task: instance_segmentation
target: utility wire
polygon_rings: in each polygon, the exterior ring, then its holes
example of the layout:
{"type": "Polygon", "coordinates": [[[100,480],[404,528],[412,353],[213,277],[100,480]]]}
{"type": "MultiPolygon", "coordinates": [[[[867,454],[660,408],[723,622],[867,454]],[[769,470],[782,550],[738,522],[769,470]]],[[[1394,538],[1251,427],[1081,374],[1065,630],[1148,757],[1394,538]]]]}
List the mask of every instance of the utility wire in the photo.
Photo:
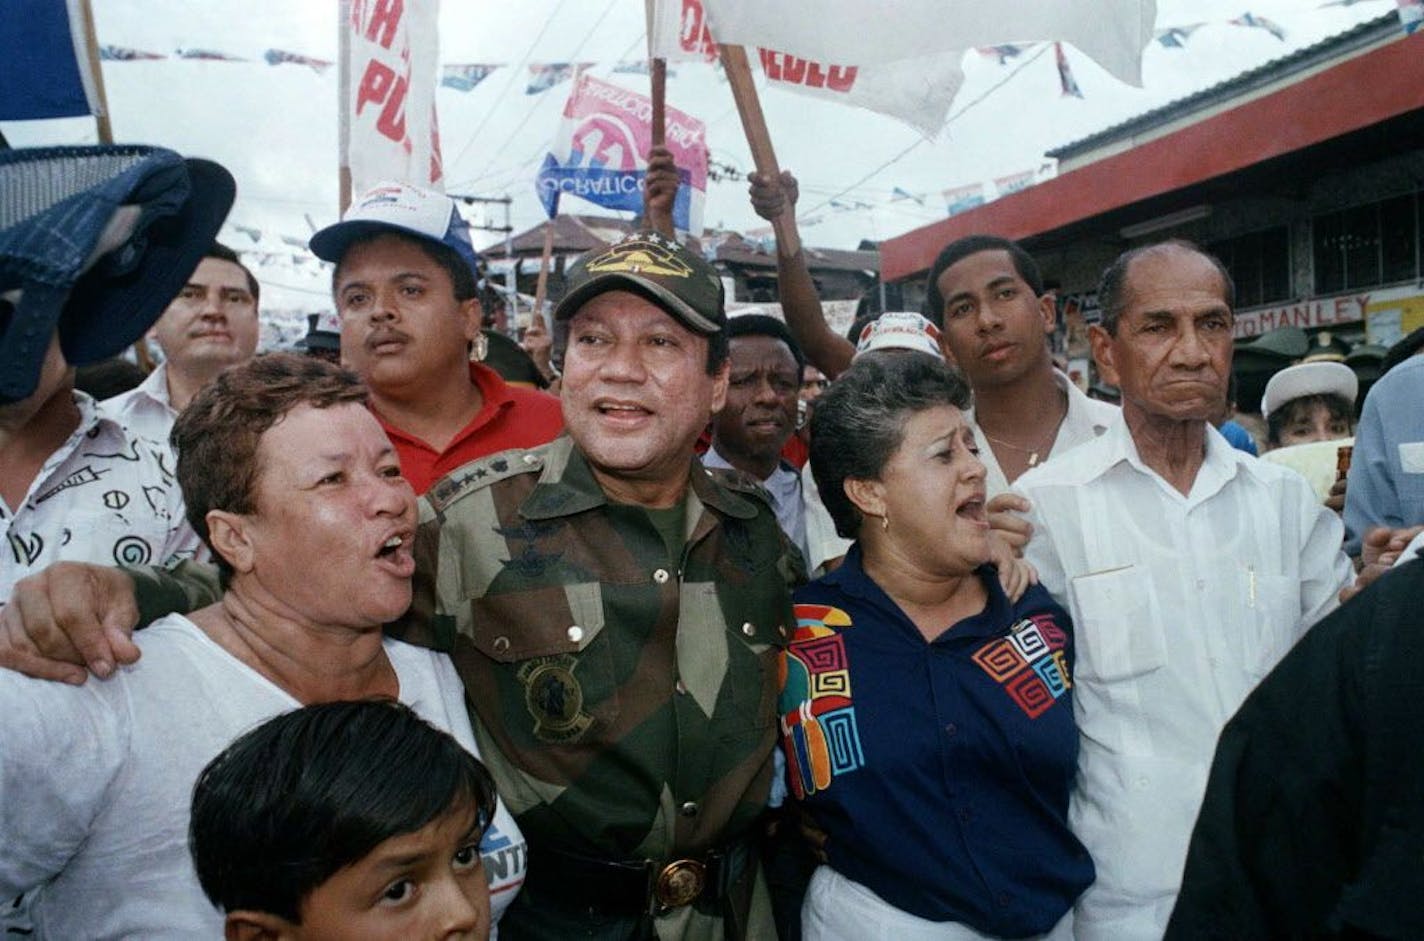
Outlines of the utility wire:
{"type": "MultiPolygon", "coordinates": [[[[926,137],[919,137],[900,152],[849,186],[818,204],[798,214],[809,215],[829,205],[832,200],[836,200],[861,186],[898,162],[927,141],[926,137]]],[[[944,125],[947,127],[972,108],[979,104],[1014,78],[1029,65],[1044,55],[1053,44],[1045,43],[1038,51],[1018,65],[1007,75],[973,100],[966,104],[947,118],[944,125]]]]}
{"type": "MultiPolygon", "coordinates": [[[[586,33],[573,52],[566,61],[577,66],[578,57],[589,40],[609,14],[619,0],[609,0],[609,2],[597,19],[586,33]]],[[[527,124],[537,110],[537,103],[526,110],[524,117],[512,132],[506,137],[505,142],[495,153],[490,162],[497,160],[511,142],[517,139],[519,133],[527,124]]],[[[473,136],[471,140],[461,152],[460,156],[462,157],[474,140],[473,136]]],[[[477,182],[478,178],[464,184],[461,188],[468,188],[469,182],[477,182]]],[[[552,15],[550,20],[546,22],[545,29],[553,19],[552,15]]],[[[630,50],[641,40],[635,40],[634,45],[630,46],[630,50]]],[[[526,60],[532,52],[532,45],[530,53],[526,53],[526,60]]],[[[487,123],[488,118],[482,123],[481,128],[487,123]]],[[[541,38],[545,30],[541,30],[540,34],[541,38]]],[[[559,0],[561,6],[563,0],[559,0]]]]}
{"type": "Polygon", "coordinates": [[[540,41],[544,36],[562,8],[566,0],[559,0],[558,4],[543,24],[518,64],[510,69],[509,79],[489,110],[454,160],[449,163],[452,167],[462,159],[498,110],[532,54],[540,41]]]}

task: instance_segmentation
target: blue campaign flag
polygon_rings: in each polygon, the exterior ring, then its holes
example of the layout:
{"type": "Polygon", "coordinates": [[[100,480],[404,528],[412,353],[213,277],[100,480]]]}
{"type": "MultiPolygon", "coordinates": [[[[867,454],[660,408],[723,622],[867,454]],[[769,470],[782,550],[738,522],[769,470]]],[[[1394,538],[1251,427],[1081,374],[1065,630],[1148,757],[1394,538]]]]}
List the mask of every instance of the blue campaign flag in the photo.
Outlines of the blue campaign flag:
{"type": "MultiPolygon", "coordinates": [[[[579,162],[585,155],[576,151],[573,155],[574,165],[560,165],[553,154],[547,154],[536,177],[536,186],[541,204],[550,219],[557,215],[560,195],[573,195],[608,209],[642,213],[645,171],[641,169],[619,169],[579,162]]],[[[690,229],[691,177],[687,170],[679,168],[680,185],[674,200],[673,213],[674,226],[683,230],[690,229]]]]}
{"type": "Polygon", "coordinates": [[[88,70],[87,42],[77,2],[68,3],[55,0],[6,0],[5,25],[0,31],[0,114],[0,120],[32,120],[79,116],[97,113],[99,109],[95,82],[88,70]]]}

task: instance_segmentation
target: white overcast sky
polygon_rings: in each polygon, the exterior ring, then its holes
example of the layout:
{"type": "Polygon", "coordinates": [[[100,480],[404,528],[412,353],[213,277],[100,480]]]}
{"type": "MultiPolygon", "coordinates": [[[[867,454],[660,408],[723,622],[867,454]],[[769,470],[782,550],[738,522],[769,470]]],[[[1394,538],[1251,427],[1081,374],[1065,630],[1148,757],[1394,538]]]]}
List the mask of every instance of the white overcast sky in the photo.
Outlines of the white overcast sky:
{"type": "MultiPolygon", "coordinates": [[[[973,104],[932,142],[921,143],[891,166],[839,199],[875,206],[861,211],[810,210],[916,143],[919,133],[886,117],[765,88],[761,98],[780,161],[802,179],[802,212],[824,220],[802,231],[807,244],[851,248],[862,238],[884,239],[943,217],[942,189],[1035,168],[1045,152],[1393,10],[1393,0],[1358,0],[1347,6],[1320,6],[1326,0],[1158,0],[1157,27],[1203,22],[1184,50],[1149,44],[1144,61],[1144,89],[1122,85],[1071,47],[1067,54],[1084,99],[1061,98],[1051,49],[1004,83],[1017,64],[1001,66],[970,52],[964,60],[966,79],[953,110],[973,104]],[[1227,25],[1246,10],[1267,17],[1288,31],[1284,43],[1263,30],[1227,25]],[[926,206],[887,200],[895,186],[926,196],[926,206]]],[[[280,236],[304,237],[337,217],[337,69],[320,74],[299,65],[268,66],[261,58],[265,48],[280,48],[330,60],[336,57],[336,0],[92,0],[99,42],[171,54],[179,48],[213,49],[252,60],[243,64],[184,60],[103,63],[115,140],[158,144],[220,161],[235,174],[240,192],[229,221],[263,230],[259,249],[282,251],[280,236]]],[[[593,74],[645,91],[644,76],[609,74],[615,62],[645,55],[643,0],[443,0],[440,51],[444,63],[509,63],[468,94],[441,88],[438,99],[447,185],[451,192],[512,196],[516,231],[538,223],[541,215],[532,176],[556,130],[568,83],[537,96],[524,95],[529,63],[582,60],[599,63],[593,74]]],[[[677,64],[668,84],[668,103],[707,121],[712,159],[745,170],[753,167],[728,88],[707,66],[677,64]]],[[[322,307],[326,279],[311,267],[258,272],[284,306],[322,307]]],[[[92,119],[0,124],[13,146],[95,141],[92,119]]],[[[710,184],[704,222],[745,230],[763,225],[746,204],[745,183],[710,184]]],[[[562,209],[597,214],[601,209],[568,197],[562,209]]],[[[865,1],[879,15],[888,15],[894,0],[865,1]]],[[[228,236],[240,250],[255,247],[228,236]]]]}

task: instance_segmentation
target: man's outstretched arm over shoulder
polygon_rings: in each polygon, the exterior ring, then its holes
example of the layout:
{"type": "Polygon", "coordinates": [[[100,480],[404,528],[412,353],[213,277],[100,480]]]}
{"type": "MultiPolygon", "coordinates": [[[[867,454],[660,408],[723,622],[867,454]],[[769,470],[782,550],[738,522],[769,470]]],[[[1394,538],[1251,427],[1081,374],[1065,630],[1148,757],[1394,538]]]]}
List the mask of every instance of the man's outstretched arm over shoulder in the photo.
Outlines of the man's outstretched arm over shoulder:
{"type": "Polygon", "coordinates": [[[140,653],[130,640],[133,630],[169,613],[186,613],[215,602],[221,594],[215,566],[185,561],[170,569],[146,568],[127,569],[74,562],[60,562],[18,582],[7,604],[0,611],[0,666],[42,679],[82,684],[89,670],[101,678],[111,675],[116,666],[136,662],[140,653]]]}

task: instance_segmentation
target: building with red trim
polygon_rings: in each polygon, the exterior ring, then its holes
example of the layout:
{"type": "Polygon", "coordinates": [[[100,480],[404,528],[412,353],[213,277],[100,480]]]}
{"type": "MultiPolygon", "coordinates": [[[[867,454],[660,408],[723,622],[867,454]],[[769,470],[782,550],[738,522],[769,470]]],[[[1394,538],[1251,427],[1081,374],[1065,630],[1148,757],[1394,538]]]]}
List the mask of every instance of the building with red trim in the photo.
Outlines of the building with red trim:
{"type": "Polygon", "coordinates": [[[1055,178],[881,243],[883,278],[902,284],[908,305],[922,301],[924,276],[942,246],[967,234],[988,233],[1016,239],[1032,252],[1060,296],[1060,314],[1094,320],[1096,280],[1105,266],[1125,248],[1171,237],[1186,237],[1213,250],[1229,267],[1237,284],[1237,336],[1246,340],[1277,326],[1296,325],[1311,331],[1331,330],[1352,343],[1389,344],[1424,322],[1424,33],[1406,37],[1394,11],[1354,29],[1050,153],[1060,164],[1055,178]]]}

